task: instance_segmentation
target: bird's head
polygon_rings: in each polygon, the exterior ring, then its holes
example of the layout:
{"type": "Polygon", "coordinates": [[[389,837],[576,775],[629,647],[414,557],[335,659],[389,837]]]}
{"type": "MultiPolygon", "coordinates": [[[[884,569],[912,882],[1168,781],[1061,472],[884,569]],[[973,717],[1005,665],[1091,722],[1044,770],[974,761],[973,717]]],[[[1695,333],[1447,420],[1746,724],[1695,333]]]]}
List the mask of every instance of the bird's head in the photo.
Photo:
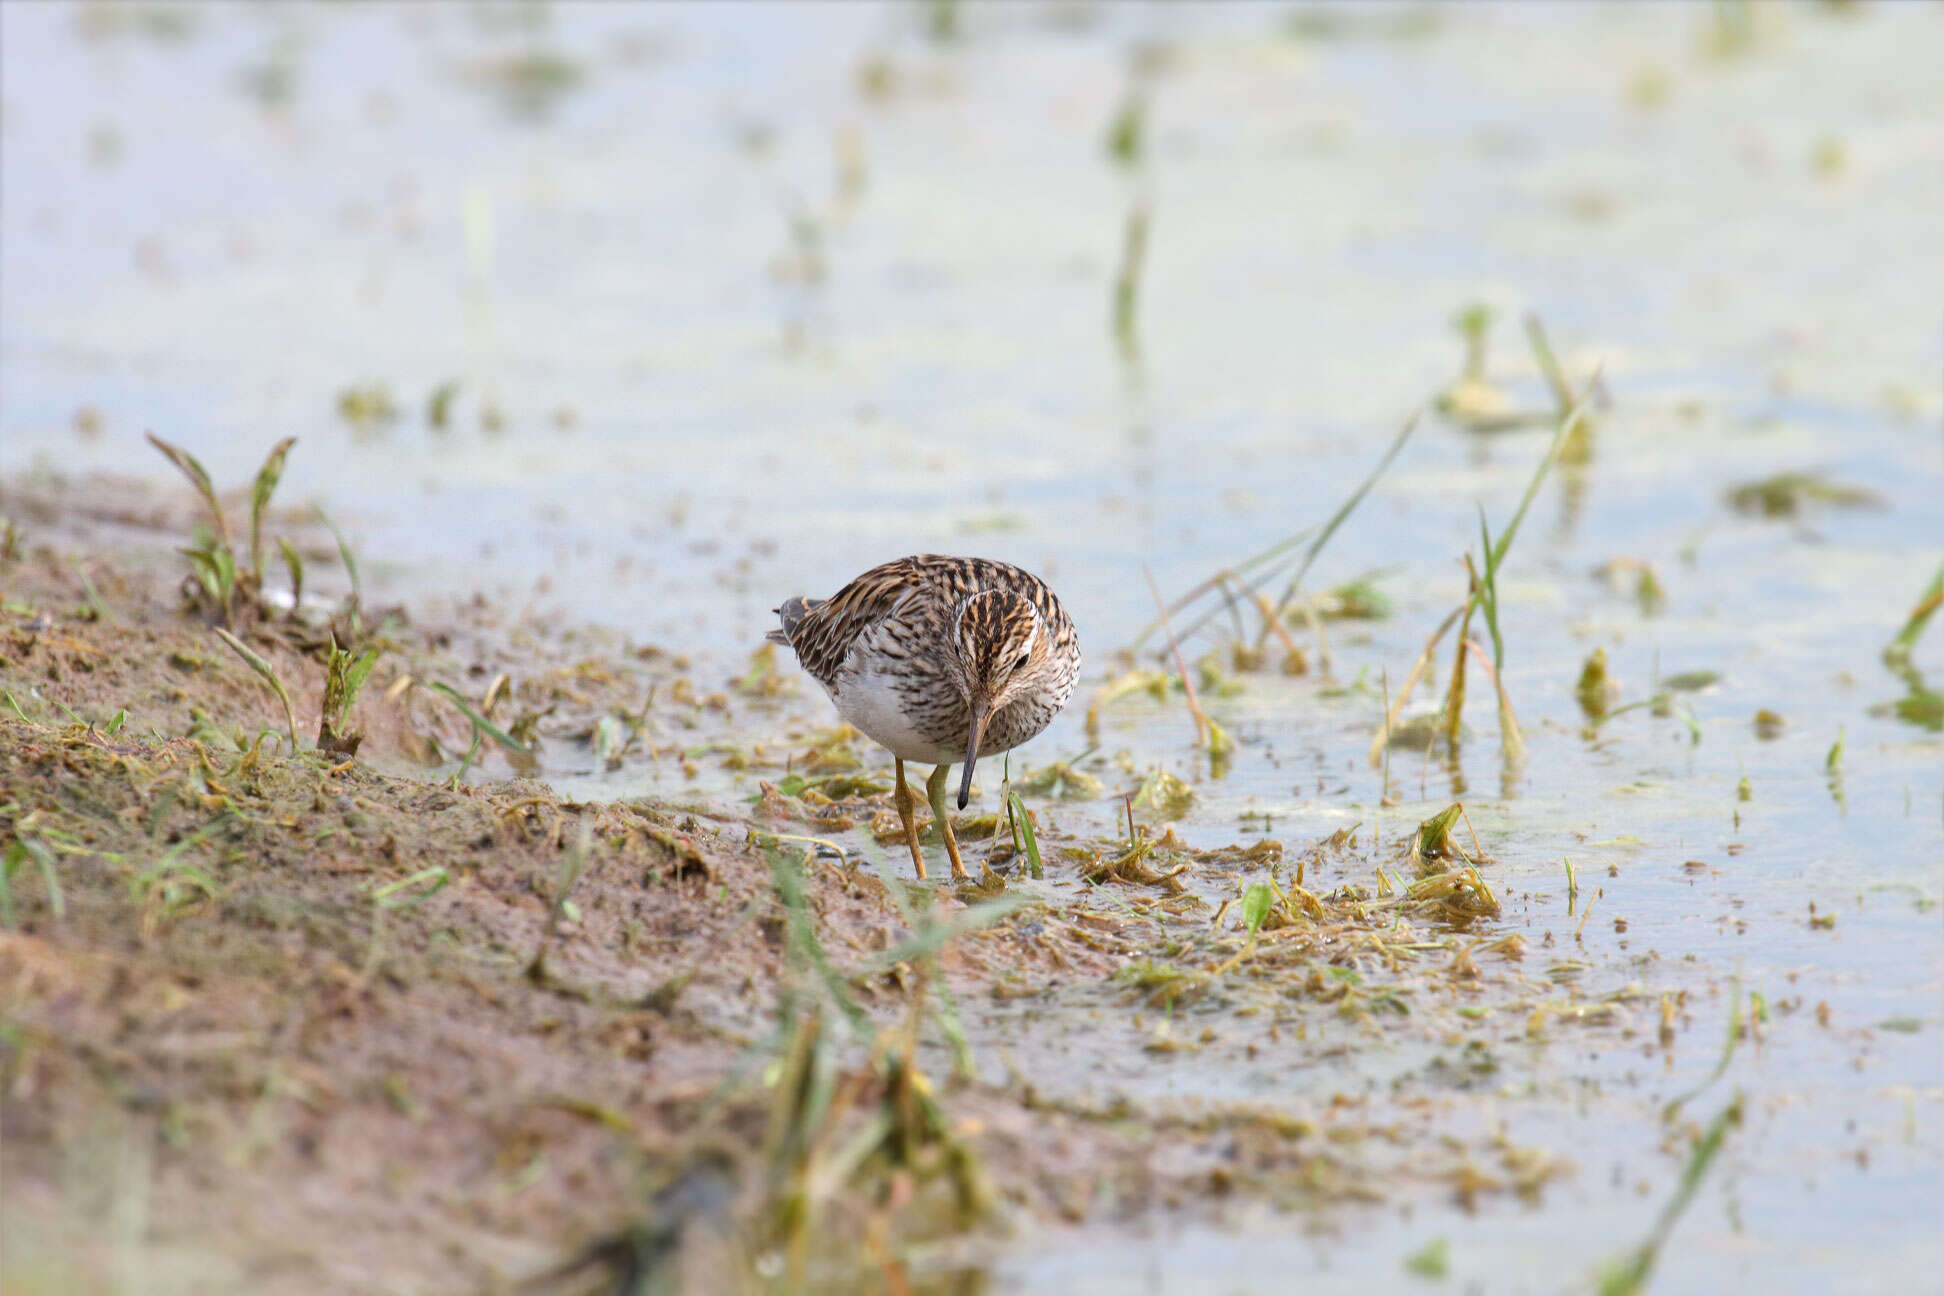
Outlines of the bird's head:
{"type": "Polygon", "coordinates": [[[958,806],[965,809],[974,769],[991,717],[1017,697],[1033,690],[1042,675],[1055,665],[1045,621],[1031,600],[1009,590],[985,590],[965,598],[956,608],[952,637],[960,670],[959,680],[971,715],[958,806]]]}

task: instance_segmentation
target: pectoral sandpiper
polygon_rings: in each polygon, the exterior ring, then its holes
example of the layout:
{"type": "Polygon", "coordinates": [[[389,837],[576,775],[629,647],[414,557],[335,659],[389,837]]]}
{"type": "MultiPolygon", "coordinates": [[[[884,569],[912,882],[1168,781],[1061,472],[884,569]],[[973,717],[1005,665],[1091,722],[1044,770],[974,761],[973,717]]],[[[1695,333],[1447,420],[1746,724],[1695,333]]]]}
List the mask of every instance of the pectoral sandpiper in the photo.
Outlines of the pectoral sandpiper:
{"type": "Polygon", "coordinates": [[[926,791],[956,877],[967,876],[945,809],[951,762],[964,761],[957,806],[967,807],[975,762],[981,755],[1009,750],[1040,733],[1067,702],[1077,679],[1081,657],[1071,620],[1045,582],[1016,566],[983,559],[916,554],[866,571],[829,599],[791,597],[777,610],[783,625],[767,638],[791,647],[849,724],[891,751],[896,761],[896,803],[918,877],[927,875],[903,768],[906,759],[934,765],[926,791]]]}

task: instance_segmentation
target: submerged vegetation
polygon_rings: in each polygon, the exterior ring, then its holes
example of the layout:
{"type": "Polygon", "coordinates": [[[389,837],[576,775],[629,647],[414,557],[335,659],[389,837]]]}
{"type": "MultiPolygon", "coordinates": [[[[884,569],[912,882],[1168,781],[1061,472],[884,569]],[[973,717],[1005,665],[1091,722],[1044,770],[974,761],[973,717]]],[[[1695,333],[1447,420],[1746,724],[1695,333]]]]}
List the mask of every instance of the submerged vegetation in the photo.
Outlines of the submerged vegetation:
{"type": "MultiPolygon", "coordinates": [[[[1372,471],[1322,524],[1296,533],[1202,581],[1168,605],[1155,590],[1157,617],[1121,653],[1129,667],[1095,692],[1088,709],[1089,736],[1097,740],[1101,710],[1116,700],[1145,690],[1164,700],[1172,686],[1183,693],[1214,773],[1222,774],[1233,751],[1233,741],[1199,703],[1171,618],[1193,611],[1183,634],[1195,634],[1226,613],[1236,627],[1231,656],[1238,670],[1259,666],[1272,636],[1282,645],[1284,674],[1305,674],[1310,659],[1292,632],[1305,627],[1314,638],[1313,656],[1326,673],[1331,665],[1321,620],[1327,615],[1381,615],[1386,608],[1363,581],[1339,588],[1327,597],[1300,598],[1306,577],[1317,557],[1403,448],[1419,421],[1414,417],[1405,424],[1372,471]],[[1133,666],[1147,641],[1159,629],[1177,668],[1174,676],[1133,666]],[[1279,595],[1271,600],[1264,583],[1285,568],[1293,568],[1279,595]],[[1258,626],[1251,641],[1243,627],[1251,618],[1258,626]]],[[[1388,703],[1368,755],[1375,766],[1399,733],[1399,717],[1429,669],[1439,644],[1455,623],[1458,630],[1447,690],[1429,732],[1454,751],[1461,741],[1468,658],[1476,658],[1496,694],[1501,753],[1509,767],[1523,761],[1527,744],[1504,682],[1506,641],[1500,622],[1499,575],[1508,550],[1549,471],[1562,460],[1584,461],[1589,454],[1592,430],[1590,407],[1598,382],[1597,372],[1576,395],[1561,372],[1537,318],[1528,318],[1527,330],[1536,361],[1558,404],[1553,415],[1519,417],[1521,425],[1541,416],[1555,424],[1554,435],[1504,528],[1495,537],[1482,508],[1479,512],[1480,550],[1464,556],[1469,588],[1465,601],[1441,621],[1388,703]],[[1474,615],[1480,620],[1490,645],[1490,656],[1472,634],[1474,615]]],[[[1475,430],[1473,415],[1483,400],[1483,333],[1491,316],[1482,308],[1471,308],[1458,318],[1470,346],[1465,375],[1436,402],[1440,412],[1475,430]]]]}

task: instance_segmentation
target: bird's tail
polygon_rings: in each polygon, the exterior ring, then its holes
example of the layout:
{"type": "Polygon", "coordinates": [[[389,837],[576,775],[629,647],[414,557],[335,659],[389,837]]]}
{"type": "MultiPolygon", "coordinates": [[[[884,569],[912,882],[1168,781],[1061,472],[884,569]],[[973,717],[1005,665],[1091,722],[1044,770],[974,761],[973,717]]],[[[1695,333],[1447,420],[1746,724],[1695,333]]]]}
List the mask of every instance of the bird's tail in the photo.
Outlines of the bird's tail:
{"type": "Polygon", "coordinates": [[[791,646],[796,628],[801,621],[825,600],[815,598],[793,597],[786,600],[776,611],[780,617],[781,627],[768,633],[767,640],[791,646]]]}

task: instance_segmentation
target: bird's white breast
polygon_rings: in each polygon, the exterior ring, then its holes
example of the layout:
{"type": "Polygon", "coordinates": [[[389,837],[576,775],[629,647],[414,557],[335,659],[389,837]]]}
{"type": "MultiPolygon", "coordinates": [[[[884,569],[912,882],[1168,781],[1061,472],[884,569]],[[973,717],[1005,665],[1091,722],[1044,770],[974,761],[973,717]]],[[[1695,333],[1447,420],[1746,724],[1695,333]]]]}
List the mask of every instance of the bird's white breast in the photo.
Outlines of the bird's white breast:
{"type": "Polygon", "coordinates": [[[942,748],[925,736],[913,722],[905,702],[890,676],[871,665],[872,658],[866,653],[861,669],[844,671],[832,693],[833,701],[845,721],[901,759],[934,764],[963,760],[964,752],[942,748]]]}

